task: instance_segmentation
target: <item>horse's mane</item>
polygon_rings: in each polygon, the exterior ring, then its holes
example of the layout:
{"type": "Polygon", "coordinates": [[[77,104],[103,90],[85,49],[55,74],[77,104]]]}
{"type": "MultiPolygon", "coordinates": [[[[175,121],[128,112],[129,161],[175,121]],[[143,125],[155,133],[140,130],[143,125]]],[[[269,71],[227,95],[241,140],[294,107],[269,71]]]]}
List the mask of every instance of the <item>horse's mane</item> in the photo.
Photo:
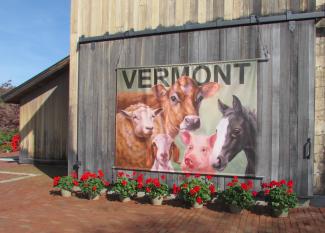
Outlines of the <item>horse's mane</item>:
{"type": "MultiPolygon", "coordinates": [[[[247,120],[250,124],[255,132],[256,134],[257,130],[257,119],[256,112],[243,106],[242,105],[242,109],[243,115],[247,120]]],[[[235,112],[233,108],[228,108],[225,114],[225,116],[228,116],[234,113],[235,112]]]]}

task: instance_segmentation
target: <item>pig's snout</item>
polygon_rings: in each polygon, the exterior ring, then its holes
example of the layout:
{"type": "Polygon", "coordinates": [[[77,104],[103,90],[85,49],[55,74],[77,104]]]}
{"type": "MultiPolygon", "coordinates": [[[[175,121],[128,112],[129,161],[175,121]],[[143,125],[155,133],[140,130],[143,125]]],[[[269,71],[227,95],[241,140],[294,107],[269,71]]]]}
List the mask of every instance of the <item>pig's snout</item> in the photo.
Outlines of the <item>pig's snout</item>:
{"type": "Polygon", "coordinates": [[[160,154],[161,158],[165,161],[168,160],[168,153],[164,152],[166,153],[162,153],[160,154]]]}
{"type": "Polygon", "coordinates": [[[186,157],[184,161],[185,165],[190,168],[193,168],[194,167],[194,163],[192,159],[188,157],[186,157]]]}
{"type": "Polygon", "coordinates": [[[188,115],[187,117],[186,115],[182,123],[183,128],[182,126],[182,128],[186,130],[195,130],[199,128],[200,126],[200,117],[195,115],[188,115]]]}

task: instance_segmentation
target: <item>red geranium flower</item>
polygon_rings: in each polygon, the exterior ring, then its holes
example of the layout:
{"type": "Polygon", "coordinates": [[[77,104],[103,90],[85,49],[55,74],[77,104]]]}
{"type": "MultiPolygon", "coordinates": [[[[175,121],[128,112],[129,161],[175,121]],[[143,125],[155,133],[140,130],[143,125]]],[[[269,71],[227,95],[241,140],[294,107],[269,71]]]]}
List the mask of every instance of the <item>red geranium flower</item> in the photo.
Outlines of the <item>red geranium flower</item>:
{"type": "Polygon", "coordinates": [[[73,180],[73,184],[76,186],[80,185],[79,184],[77,180],[73,180]]]}
{"type": "Polygon", "coordinates": [[[196,194],[196,190],[192,189],[190,191],[190,195],[193,196],[196,194]]]}
{"type": "Polygon", "coordinates": [[[235,185],[231,182],[230,182],[226,185],[230,187],[234,186],[235,185]]]}
{"type": "Polygon", "coordinates": [[[209,189],[211,193],[215,193],[215,187],[212,183],[209,187],[209,189]]]}
{"type": "Polygon", "coordinates": [[[187,182],[186,184],[185,182],[182,187],[182,188],[186,189],[188,186],[187,182]]]}
{"type": "Polygon", "coordinates": [[[77,179],[77,174],[74,170],[71,174],[72,178],[77,179]]]}
{"type": "Polygon", "coordinates": [[[166,178],[165,174],[164,176],[163,174],[161,177],[162,180],[165,180],[166,178]]]}
{"type": "Polygon", "coordinates": [[[241,186],[242,189],[246,191],[249,189],[247,184],[246,183],[242,183],[241,186]]]}
{"type": "Polygon", "coordinates": [[[124,172],[118,172],[118,177],[122,177],[124,174],[124,172]]]}
{"type": "Polygon", "coordinates": [[[135,172],[137,171],[133,171],[132,175],[135,176],[136,176],[137,173],[135,172]]]}
{"type": "Polygon", "coordinates": [[[253,183],[252,180],[248,180],[247,183],[247,184],[249,188],[249,189],[253,187],[253,183]]]}
{"type": "Polygon", "coordinates": [[[178,194],[180,190],[180,188],[175,184],[173,184],[173,194],[178,194]]]}
{"type": "Polygon", "coordinates": [[[104,181],[104,184],[106,187],[110,185],[111,184],[107,181],[104,181]]]}
{"type": "Polygon", "coordinates": [[[200,204],[202,203],[202,198],[201,197],[197,197],[196,200],[197,203],[200,204]]]}
{"type": "Polygon", "coordinates": [[[193,189],[197,192],[199,192],[201,188],[200,186],[195,186],[193,189]]]}
{"type": "Polygon", "coordinates": [[[292,194],[293,192],[292,188],[288,189],[287,192],[288,194],[292,194]]]}
{"type": "Polygon", "coordinates": [[[291,188],[293,187],[293,181],[291,180],[289,180],[287,184],[288,187],[291,188]]]}
{"type": "Polygon", "coordinates": [[[98,171],[98,177],[102,178],[103,176],[104,178],[104,174],[102,170],[100,168],[98,171]]]}
{"type": "Polygon", "coordinates": [[[148,193],[152,192],[151,191],[149,187],[146,187],[146,192],[148,193]]]}
{"type": "Polygon", "coordinates": [[[264,195],[269,195],[270,191],[269,189],[268,189],[264,191],[264,195]]]}
{"type": "Polygon", "coordinates": [[[122,180],[121,184],[124,186],[128,185],[127,184],[127,181],[126,180],[122,180]]]}
{"type": "Polygon", "coordinates": [[[58,185],[61,178],[60,176],[57,176],[53,178],[53,185],[54,187],[58,185]]]}
{"type": "Polygon", "coordinates": [[[138,183],[137,187],[139,188],[137,189],[142,189],[143,188],[143,184],[142,183],[138,183]]]}
{"type": "Polygon", "coordinates": [[[282,179],[280,182],[281,185],[285,185],[286,183],[286,181],[282,179]]]}
{"type": "Polygon", "coordinates": [[[95,186],[93,186],[92,190],[95,191],[97,190],[97,187],[95,186]]]}
{"type": "Polygon", "coordinates": [[[253,198],[254,197],[258,196],[257,195],[257,192],[256,191],[252,191],[253,198]]]}
{"type": "Polygon", "coordinates": [[[263,189],[268,187],[268,184],[266,183],[262,183],[261,186],[263,189]]]}
{"type": "Polygon", "coordinates": [[[212,176],[210,175],[208,175],[206,176],[207,180],[211,180],[212,178],[212,176]]]}
{"type": "Polygon", "coordinates": [[[202,175],[199,174],[195,174],[195,178],[198,178],[202,175]]]}
{"type": "Polygon", "coordinates": [[[238,176],[234,176],[232,181],[235,183],[238,182],[238,176]]]}
{"type": "Polygon", "coordinates": [[[279,183],[277,181],[273,180],[270,182],[270,186],[271,188],[275,186],[279,186],[279,183]]]}
{"type": "Polygon", "coordinates": [[[148,177],[150,178],[147,178],[146,183],[147,184],[151,183],[152,182],[152,178],[148,177]]]}

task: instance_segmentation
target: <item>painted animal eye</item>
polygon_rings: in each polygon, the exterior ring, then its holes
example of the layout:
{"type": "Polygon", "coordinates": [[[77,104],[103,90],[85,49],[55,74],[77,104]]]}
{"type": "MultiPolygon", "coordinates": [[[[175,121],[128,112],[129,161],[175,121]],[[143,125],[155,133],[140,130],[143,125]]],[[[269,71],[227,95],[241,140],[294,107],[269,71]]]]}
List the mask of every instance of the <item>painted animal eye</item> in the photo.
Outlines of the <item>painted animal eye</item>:
{"type": "Polygon", "coordinates": [[[240,129],[237,129],[237,128],[233,130],[231,136],[233,137],[237,137],[240,133],[240,129]]]}
{"type": "Polygon", "coordinates": [[[138,116],[134,115],[133,118],[134,120],[138,120],[139,119],[138,116]]]}
{"type": "Polygon", "coordinates": [[[193,146],[191,145],[187,148],[190,150],[194,149],[193,148],[193,146]]]}
{"type": "Polygon", "coordinates": [[[175,103],[180,102],[178,97],[177,94],[175,94],[170,97],[171,101],[175,103]]]}
{"type": "Polygon", "coordinates": [[[199,94],[197,98],[197,103],[199,103],[203,100],[203,96],[199,94]]]}
{"type": "Polygon", "coordinates": [[[205,148],[203,148],[200,150],[204,153],[208,150],[205,148]]]}

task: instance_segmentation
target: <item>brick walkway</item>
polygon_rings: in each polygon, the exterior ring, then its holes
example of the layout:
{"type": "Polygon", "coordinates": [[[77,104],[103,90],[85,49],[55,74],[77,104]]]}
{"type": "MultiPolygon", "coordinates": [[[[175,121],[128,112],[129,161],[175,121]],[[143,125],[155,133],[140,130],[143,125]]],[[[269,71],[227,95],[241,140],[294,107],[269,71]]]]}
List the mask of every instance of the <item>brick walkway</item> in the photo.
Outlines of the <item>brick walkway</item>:
{"type": "Polygon", "coordinates": [[[211,205],[202,209],[188,209],[177,206],[176,202],[161,206],[152,206],[148,204],[135,202],[125,203],[109,200],[103,197],[98,201],[91,201],[75,198],[64,198],[50,193],[52,181],[48,174],[53,175],[64,172],[64,168],[52,167],[36,167],[29,165],[6,164],[5,162],[0,162],[0,170],[20,172],[30,172],[43,175],[13,182],[0,184],[1,195],[0,204],[0,232],[24,232],[83,232],[87,233],[116,232],[200,232],[204,233],[213,232],[310,232],[325,232],[325,208],[303,208],[291,210],[289,218],[279,219],[263,215],[259,215],[246,211],[239,215],[235,215],[215,210],[215,206],[211,205]]]}

